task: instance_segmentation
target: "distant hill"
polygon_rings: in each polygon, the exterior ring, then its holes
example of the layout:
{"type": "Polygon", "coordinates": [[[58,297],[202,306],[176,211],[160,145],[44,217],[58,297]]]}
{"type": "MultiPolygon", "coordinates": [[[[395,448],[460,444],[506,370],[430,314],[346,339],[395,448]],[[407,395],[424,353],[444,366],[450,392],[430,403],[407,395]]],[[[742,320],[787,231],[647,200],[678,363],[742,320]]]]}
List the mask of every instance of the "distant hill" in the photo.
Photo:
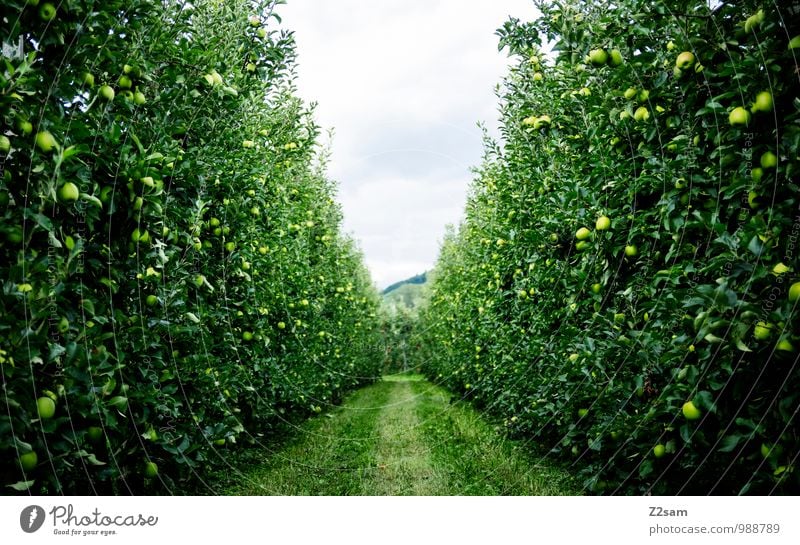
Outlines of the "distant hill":
{"type": "Polygon", "coordinates": [[[402,286],[409,284],[424,284],[427,280],[427,272],[423,272],[410,278],[397,282],[389,286],[383,290],[382,294],[386,295],[396,290],[402,286]]]}
{"type": "Polygon", "coordinates": [[[415,312],[422,298],[427,279],[427,272],[396,283],[388,287],[382,292],[383,296],[384,306],[390,314],[396,314],[398,311],[402,313],[415,312]]]}

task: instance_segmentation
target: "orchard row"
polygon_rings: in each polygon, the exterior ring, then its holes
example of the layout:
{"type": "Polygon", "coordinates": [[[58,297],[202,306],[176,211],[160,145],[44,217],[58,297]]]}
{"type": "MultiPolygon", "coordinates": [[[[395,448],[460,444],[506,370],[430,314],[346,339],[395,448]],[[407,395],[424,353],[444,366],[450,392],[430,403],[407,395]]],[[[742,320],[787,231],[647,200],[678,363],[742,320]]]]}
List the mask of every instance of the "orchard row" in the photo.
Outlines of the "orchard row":
{"type": "Polygon", "coordinates": [[[294,50],[292,34],[280,28],[275,1],[248,0],[177,2],[72,0],[55,4],[10,0],[0,24],[6,53],[0,77],[0,280],[0,361],[3,413],[0,419],[0,479],[7,490],[47,493],[179,493],[195,489],[210,468],[226,467],[229,451],[244,444],[264,448],[280,426],[326,409],[347,391],[379,373],[378,299],[355,245],[340,233],[341,212],[334,201],[334,185],[326,178],[311,112],[292,93],[294,50]]]}
{"type": "Polygon", "coordinates": [[[798,74],[800,31],[796,14],[753,2],[662,1],[537,3],[543,17],[532,23],[511,20],[499,30],[500,44],[518,58],[501,89],[502,142],[488,144],[485,161],[477,173],[461,227],[446,238],[416,338],[423,346],[420,362],[428,374],[503,420],[509,432],[529,442],[544,458],[561,460],[575,470],[589,493],[680,494],[797,493],[800,487],[799,449],[800,372],[798,368],[800,275],[800,88],[798,74]]]}

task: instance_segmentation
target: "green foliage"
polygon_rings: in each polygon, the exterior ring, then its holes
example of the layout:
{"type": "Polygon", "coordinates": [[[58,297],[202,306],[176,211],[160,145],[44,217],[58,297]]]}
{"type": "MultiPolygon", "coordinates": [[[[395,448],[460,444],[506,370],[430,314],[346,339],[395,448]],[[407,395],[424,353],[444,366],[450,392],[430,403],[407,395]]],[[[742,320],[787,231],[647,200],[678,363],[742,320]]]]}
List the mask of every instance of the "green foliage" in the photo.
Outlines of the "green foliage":
{"type": "Polygon", "coordinates": [[[334,189],[323,173],[312,114],[292,93],[294,47],[291,33],[277,29],[276,2],[240,0],[181,3],[140,0],[95,2],[87,0],[61,2],[53,19],[45,22],[25,0],[10,0],[0,27],[6,51],[22,52],[3,59],[0,87],[2,125],[0,193],[0,364],[5,412],[0,419],[1,485],[45,493],[150,493],[177,489],[210,466],[224,462],[226,448],[268,440],[276,422],[315,413],[380,372],[378,298],[354,244],[339,233],[341,212],[333,200],[334,189]],[[38,420],[37,398],[51,395],[57,404],[54,418],[38,420]]]}
{"type": "Polygon", "coordinates": [[[533,440],[552,455],[573,463],[586,489],[595,493],[658,494],[798,493],[800,486],[796,457],[800,444],[794,417],[800,402],[798,311],[786,294],[798,275],[800,105],[796,61],[787,44],[796,31],[792,18],[765,4],[763,22],[751,18],[760,7],[751,2],[722,2],[710,13],[706,2],[644,2],[628,0],[611,4],[570,1],[538,5],[543,17],[524,26],[512,20],[498,34],[518,57],[501,90],[502,144],[488,143],[486,160],[477,173],[462,227],[447,237],[437,267],[428,305],[422,311],[417,337],[422,346],[419,360],[427,374],[504,419],[510,433],[533,440]],[[764,90],[772,93],[774,108],[762,99],[745,126],[741,115],[729,123],[729,113],[739,106],[749,109],[764,90]],[[595,230],[596,220],[604,215],[611,219],[610,229],[595,230]],[[701,414],[681,410],[690,399],[701,414]],[[583,241],[575,237],[584,226],[591,232],[583,241]],[[541,53],[545,43],[555,43],[552,54],[541,53]],[[665,445],[656,460],[653,446],[665,445]]]}

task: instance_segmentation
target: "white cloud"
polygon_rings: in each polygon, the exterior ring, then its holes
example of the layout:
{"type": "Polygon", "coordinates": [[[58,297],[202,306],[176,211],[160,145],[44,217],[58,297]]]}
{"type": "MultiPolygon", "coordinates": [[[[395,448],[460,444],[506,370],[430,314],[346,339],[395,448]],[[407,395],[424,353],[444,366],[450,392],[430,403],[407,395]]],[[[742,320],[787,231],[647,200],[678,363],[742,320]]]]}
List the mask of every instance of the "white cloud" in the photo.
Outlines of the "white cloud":
{"type": "Polygon", "coordinates": [[[482,153],[482,136],[476,125],[479,120],[495,131],[498,103],[493,90],[504,74],[508,62],[504,53],[498,53],[495,31],[511,15],[530,21],[537,14],[530,0],[507,0],[488,2],[445,0],[363,0],[311,1],[293,0],[279,9],[285,26],[295,31],[299,57],[298,86],[301,97],[318,103],[316,118],[323,127],[335,130],[329,174],[340,183],[339,196],[345,215],[345,228],[359,240],[375,283],[381,287],[433,267],[445,224],[459,221],[470,177],[469,167],[479,165],[482,153]]]}

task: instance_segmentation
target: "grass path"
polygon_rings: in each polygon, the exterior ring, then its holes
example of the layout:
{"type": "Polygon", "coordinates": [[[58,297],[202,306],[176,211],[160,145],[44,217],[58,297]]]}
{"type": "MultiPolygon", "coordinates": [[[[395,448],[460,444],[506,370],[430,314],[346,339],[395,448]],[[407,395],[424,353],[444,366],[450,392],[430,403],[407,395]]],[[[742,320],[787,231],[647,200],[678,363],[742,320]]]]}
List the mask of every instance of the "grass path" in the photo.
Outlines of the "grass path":
{"type": "Polygon", "coordinates": [[[339,407],[304,424],[290,441],[274,452],[261,453],[263,458],[237,476],[231,475],[225,478],[222,493],[242,495],[252,494],[269,495],[555,495],[576,493],[577,487],[563,470],[538,466],[521,448],[503,437],[474,410],[466,404],[449,402],[449,393],[417,376],[390,376],[353,394],[339,407]]]}

